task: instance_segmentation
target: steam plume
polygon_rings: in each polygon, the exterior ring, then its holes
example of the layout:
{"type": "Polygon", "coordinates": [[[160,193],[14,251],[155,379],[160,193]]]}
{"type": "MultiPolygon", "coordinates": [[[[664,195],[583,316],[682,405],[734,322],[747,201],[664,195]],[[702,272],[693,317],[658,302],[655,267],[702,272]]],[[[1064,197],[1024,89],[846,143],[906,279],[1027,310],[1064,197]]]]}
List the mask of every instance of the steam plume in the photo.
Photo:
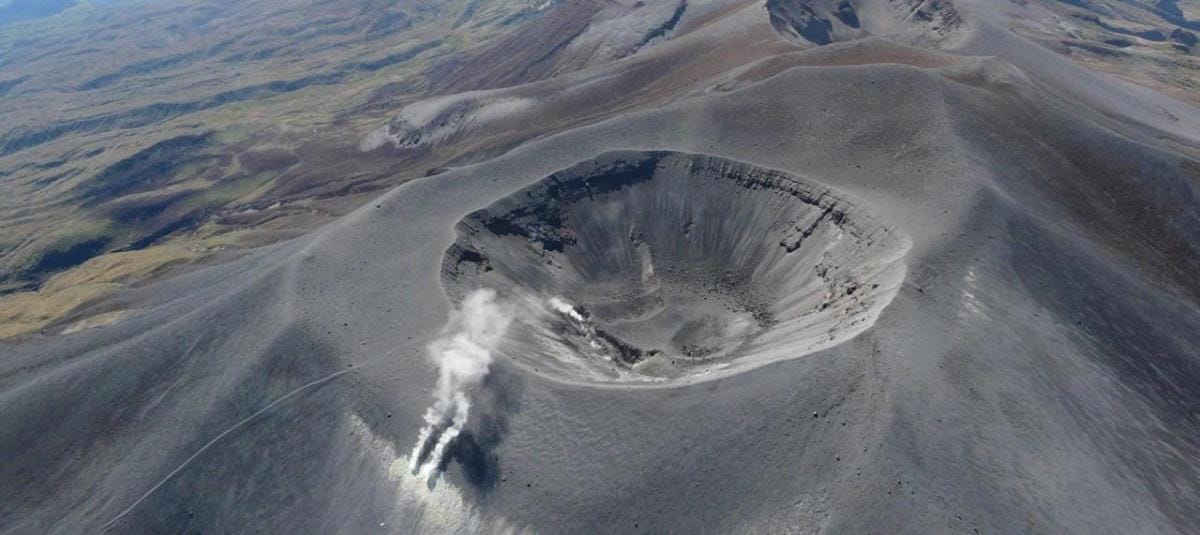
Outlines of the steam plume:
{"type": "Polygon", "coordinates": [[[568,302],[562,298],[558,297],[552,297],[547,300],[547,304],[555,311],[559,313],[567,316],[578,322],[582,323],[586,321],[584,317],[568,302]]]}
{"type": "Polygon", "coordinates": [[[428,476],[436,469],[444,456],[446,449],[460,433],[468,418],[470,407],[467,391],[473,386],[480,384],[487,374],[495,350],[512,320],[513,315],[509,307],[497,302],[496,291],[489,289],[479,289],[467,295],[459,309],[452,312],[446,326],[439,337],[428,346],[429,358],[437,365],[439,372],[438,380],[433,394],[434,402],[424,416],[425,424],[420,431],[410,459],[410,471],[428,476]]]}

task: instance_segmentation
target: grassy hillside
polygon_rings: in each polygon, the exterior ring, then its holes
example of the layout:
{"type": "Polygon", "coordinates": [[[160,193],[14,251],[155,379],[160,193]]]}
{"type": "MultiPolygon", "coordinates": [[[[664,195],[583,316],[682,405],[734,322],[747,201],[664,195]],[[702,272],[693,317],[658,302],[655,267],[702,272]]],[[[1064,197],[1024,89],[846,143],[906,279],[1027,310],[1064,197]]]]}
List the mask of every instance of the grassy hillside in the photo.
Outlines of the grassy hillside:
{"type": "MultiPolygon", "coordinates": [[[[140,265],[120,281],[134,284],[164,265],[205,256],[207,239],[221,238],[223,248],[247,247],[293,235],[351,209],[365,194],[424,173],[426,169],[407,169],[392,159],[360,155],[357,140],[403,104],[429,94],[432,85],[423,71],[448,57],[536,19],[543,2],[468,0],[432,4],[369,0],[302,1],[165,0],[111,4],[85,3],[45,17],[0,26],[0,229],[0,290],[12,302],[61,301],[48,278],[68,270],[89,270],[90,258],[155,248],[155,253],[126,258],[140,265]]],[[[6,334],[31,331],[64,314],[81,300],[68,298],[69,306],[38,305],[37,319],[0,314],[6,334]]],[[[3,14],[22,8],[15,2],[0,9],[3,14]]]]}

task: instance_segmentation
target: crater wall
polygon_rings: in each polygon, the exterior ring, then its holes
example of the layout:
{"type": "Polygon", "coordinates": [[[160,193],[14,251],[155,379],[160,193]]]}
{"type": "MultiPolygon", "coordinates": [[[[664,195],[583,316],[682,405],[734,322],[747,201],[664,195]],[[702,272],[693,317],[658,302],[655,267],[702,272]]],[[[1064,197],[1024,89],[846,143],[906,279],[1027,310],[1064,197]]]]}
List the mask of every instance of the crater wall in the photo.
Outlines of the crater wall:
{"type": "Polygon", "coordinates": [[[457,227],[458,240],[445,254],[442,282],[455,301],[475,287],[491,287],[522,306],[523,317],[501,353],[533,371],[572,380],[667,382],[694,378],[803,355],[837,344],[867,329],[892,298],[906,271],[902,259],[910,244],[906,234],[878,223],[860,204],[813,181],[744,163],[709,156],[669,152],[613,152],[564,170],[466,217],[457,227]]]}

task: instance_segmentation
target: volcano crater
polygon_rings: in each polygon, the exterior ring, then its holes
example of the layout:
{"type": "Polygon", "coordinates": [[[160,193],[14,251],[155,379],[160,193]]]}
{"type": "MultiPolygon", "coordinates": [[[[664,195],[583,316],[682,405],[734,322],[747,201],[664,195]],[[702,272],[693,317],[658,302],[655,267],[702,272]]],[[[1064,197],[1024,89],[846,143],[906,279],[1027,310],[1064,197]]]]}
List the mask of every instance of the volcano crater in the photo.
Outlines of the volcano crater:
{"type": "Polygon", "coordinates": [[[796,358],[839,344],[868,329],[895,294],[906,273],[903,259],[911,243],[906,233],[882,224],[859,203],[812,180],[715,156],[660,151],[646,152],[610,152],[549,176],[466,217],[457,224],[457,239],[443,258],[442,284],[456,302],[473,289],[488,286],[518,305],[519,316],[498,352],[522,367],[566,381],[670,383],[716,377],[784,359],[796,358]]]}

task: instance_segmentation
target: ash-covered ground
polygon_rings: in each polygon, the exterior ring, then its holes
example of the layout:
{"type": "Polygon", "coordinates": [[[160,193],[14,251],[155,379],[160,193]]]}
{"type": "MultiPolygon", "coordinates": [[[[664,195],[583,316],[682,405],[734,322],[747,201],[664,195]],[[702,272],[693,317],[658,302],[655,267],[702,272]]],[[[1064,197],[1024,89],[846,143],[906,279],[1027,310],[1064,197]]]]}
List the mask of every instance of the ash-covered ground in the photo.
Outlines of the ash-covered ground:
{"type": "MultiPolygon", "coordinates": [[[[119,303],[129,313],[111,325],[0,346],[0,532],[541,533],[1189,533],[1200,508],[1200,111],[1164,95],[1084,69],[1009,30],[1020,9],[974,0],[864,0],[779,3],[714,0],[653,8],[664,21],[647,41],[629,38],[626,5],[595,10],[557,76],[416,103],[360,140],[365,155],[404,159],[472,145],[483,151],[424,179],[405,183],[319,230],[243,257],[137,289],[119,303]]],[[[483,49],[463,77],[505,55],[483,49]]]]}

